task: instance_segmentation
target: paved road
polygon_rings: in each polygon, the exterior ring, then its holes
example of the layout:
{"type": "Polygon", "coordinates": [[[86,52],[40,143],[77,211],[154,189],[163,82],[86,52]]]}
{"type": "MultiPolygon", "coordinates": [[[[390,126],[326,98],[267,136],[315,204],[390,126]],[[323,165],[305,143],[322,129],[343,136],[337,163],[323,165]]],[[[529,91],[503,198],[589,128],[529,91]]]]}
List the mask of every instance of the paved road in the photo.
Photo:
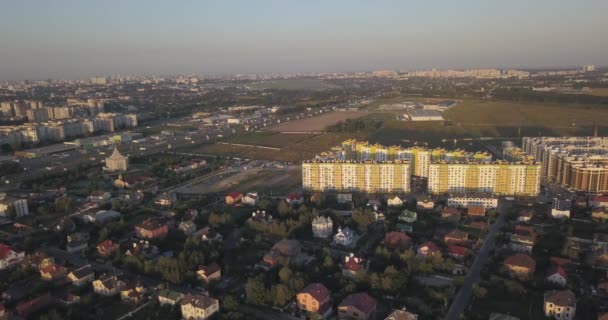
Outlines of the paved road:
{"type": "Polygon", "coordinates": [[[499,216],[495,222],[491,227],[479,252],[468,274],[465,278],[463,284],[454,299],[446,316],[445,320],[458,320],[468,304],[472,293],[472,286],[480,280],[480,274],[483,267],[487,262],[495,245],[496,236],[503,226],[505,225],[509,204],[505,204],[504,200],[499,200],[501,201],[497,212],[499,212],[499,216]]]}

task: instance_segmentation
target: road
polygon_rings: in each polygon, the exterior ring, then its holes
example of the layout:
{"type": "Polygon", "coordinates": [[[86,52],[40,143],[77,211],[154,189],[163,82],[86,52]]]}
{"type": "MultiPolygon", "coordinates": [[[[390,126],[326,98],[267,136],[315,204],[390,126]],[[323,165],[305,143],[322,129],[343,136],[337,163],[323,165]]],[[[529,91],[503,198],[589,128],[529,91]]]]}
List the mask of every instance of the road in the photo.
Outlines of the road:
{"type": "Polygon", "coordinates": [[[453,300],[445,319],[448,320],[458,320],[468,304],[472,293],[472,288],[475,283],[479,282],[481,275],[481,271],[491,255],[496,243],[496,236],[505,224],[510,203],[501,200],[496,212],[499,212],[499,216],[495,222],[491,227],[477,256],[468,274],[464,279],[463,284],[453,300]]]}

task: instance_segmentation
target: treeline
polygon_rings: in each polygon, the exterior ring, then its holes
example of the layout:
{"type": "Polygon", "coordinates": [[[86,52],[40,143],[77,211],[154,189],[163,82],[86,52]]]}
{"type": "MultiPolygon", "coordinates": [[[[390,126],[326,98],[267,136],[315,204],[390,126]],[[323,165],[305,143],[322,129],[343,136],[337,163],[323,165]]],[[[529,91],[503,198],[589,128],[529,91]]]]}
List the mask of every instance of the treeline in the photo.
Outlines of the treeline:
{"type": "Polygon", "coordinates": [[[383,121],[379,120],[363,119],[348,119],[344,121],[339,121],[332,125],[326,126],[326,131],[331,132],[349,132],[370,131],[379,129],[382,125],[383,121]]]}
{"type": "Polygon", "coordinates": [[[534,91],[528,88],[498,88],[493,93],[494,98],[501,100],[506,100],[520,102],[550,103],[575,104],[599,104],[608,105],[608,97],[604,97],[582,94],[567,94],[547,92],[540,92],[534,91]]]}

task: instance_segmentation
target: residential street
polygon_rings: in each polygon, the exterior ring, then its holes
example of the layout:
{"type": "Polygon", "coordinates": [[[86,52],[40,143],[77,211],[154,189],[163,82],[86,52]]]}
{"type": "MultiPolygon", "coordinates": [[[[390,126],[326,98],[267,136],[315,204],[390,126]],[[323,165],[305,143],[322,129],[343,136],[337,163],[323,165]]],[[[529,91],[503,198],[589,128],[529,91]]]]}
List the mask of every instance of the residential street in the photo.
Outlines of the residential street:
{"type": "Polygon", "coordinates": [[[497,210],[499,216],[495,222],[491,227],[489,232],[485,239],[483,244],[468,274],[465,278],[462,286],[454,298],[446,317],[445,320],[458,320],[469,303],[472,292],[472,286],[480,280],[480,274],[482,269],[485,265],[490,257],[495,246],[495,240],[498,233],[505,224],[508,211],[512,203],[500,200],[497,210]]]}

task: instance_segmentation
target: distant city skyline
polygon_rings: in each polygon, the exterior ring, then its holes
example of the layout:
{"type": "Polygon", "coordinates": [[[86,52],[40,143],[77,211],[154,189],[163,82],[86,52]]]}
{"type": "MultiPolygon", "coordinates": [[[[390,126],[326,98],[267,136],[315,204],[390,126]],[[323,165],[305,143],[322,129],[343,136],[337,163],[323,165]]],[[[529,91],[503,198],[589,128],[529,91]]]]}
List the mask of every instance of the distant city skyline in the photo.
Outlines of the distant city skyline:
{"type": "Polygon", "coordinates": [[[4,4],[0,14],[0,80],[63,78],[71,79],[120,74],[210,74],[314,72],[350,72],[388,69],[395,70],[414,70],[434,68],[512,68],[516,69],[578,67],[588,64],[608,66],[608,22],[605,18],[608,2],[599,0],[577,2],[567,1],[464,1],[457,4],[447,0],[428,3],[408,1],[278,1],[181,1],[176,3],[150,0],[88,2],[73,0],[52,1],[17,1],[4,4]]]}

